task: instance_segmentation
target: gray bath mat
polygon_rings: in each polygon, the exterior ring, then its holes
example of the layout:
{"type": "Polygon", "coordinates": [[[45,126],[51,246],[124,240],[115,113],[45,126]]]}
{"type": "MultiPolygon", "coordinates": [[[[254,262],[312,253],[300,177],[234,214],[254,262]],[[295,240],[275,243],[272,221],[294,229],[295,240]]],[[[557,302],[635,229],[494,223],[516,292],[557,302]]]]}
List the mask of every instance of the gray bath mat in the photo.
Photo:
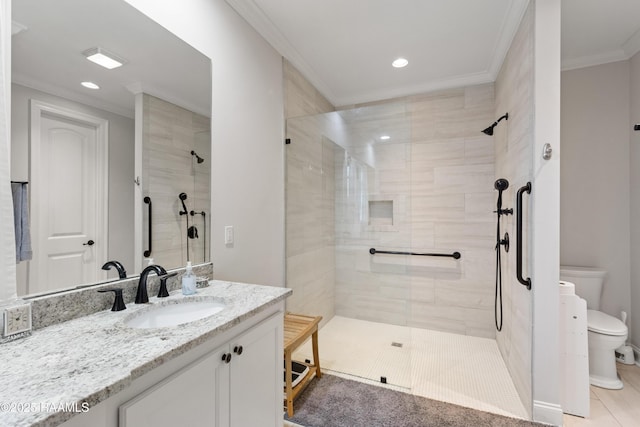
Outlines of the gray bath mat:
{"type": "Polygon", "coordinates": [[[285,419],[305,427],[468,427],[492,426],[509,427],[544,426],[543,424],[506,417],[408,394],[331,375],[324,374],[322,378],[313,380],[307,388],[294,402],[294,415],[291,419],[285,415],[285,419]]]}

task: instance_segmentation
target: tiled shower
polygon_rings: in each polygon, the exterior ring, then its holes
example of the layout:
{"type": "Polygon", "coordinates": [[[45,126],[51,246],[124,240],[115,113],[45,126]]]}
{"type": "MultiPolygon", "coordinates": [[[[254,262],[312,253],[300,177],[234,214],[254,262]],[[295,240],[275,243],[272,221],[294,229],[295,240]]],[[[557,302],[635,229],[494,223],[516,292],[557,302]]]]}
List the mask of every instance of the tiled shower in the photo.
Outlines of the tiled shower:
{"type": "Polygon", "coordinates": [[[334,314],[351,318],[494,338],[494,241],[495,237],[494,140],[479,131],[494,120],[494,85],[488,84],[405,98],[401,100],[319,115],[289,119],[287,123],[287,233],[287,286],[294,290],[287,310],[322,316],[327,322],[334,314]],[[370,247],[378,250],[438,253],[461,252],[461,258],[369,254],[370,247]]]}
{"type": "MultiPolygon", "coordinates": [[[[533,294],[515,280],[516,257],[513,249],[503,258],[503,330],[497,333],[494,326],[495,234],[495,178],[507,178],[511,184],[504,196],[504,208],[514,207],[515,191],[544,171],[534,170],[537,142],[534,136],[535,77],[535,6],[530,3],[494,83],[454,89],[368,104],[333,112],[328,103],[288,62],[284,61],[287,128],[286,163],[286,285],[295,291],[288,301],[288,310],[323,316],[325,325],[334,315],[494,339],[527,414],[533,413],[532,387],[533,294]],[[378,249],[444,252],[460,251],[460,261],[444,258],[369,255],[370,247],[378,249]],[[510,119],[498,125],[494,136],[486,136],[480,132],[508,111],[510,119]],[[353,165],[345,175],[345,163],[353,165]]],[[[534,270],[531,255],[536,246],[525,238],[525,264],[534,270]]],[[[502,219],[502,232],[516,233],[513,216],[502,219]]],[[[530,205],[524,221],[535,232],[531,218],[536,216],[530,205]]],[[[538,233],[540,248],[545,239],[538,233]]]]}
{"type": "MultiPolygon", "coordinates": [[[[211,160],[210,135],[210,119],[148,94],[143,94],[143,174],[142,179],[143,195],[152,198],[152,235],[153,251],[151,255],[155,263],[167,266],[184,266],[189,259],[194,265],[209,260],[210,242],[206,241],[206,231],[209,227],[210,197],[210,165],[211,160]],[[186,205],[196,212],[205,212],[205,215],[178,215],[183,208],[177,196],[184,191],[187,195],[186,205]],[[187,222],[198,230],[197,238],[188,238],[186,226],[187,222]],[[195,160],[195,156],[190,154],[192,150],[204,159],[202,165],[195,160]],[[187,258],[187,244],[189,253],[187,258]]],[[[144,245],[148,245],[148,222],[147,205],[144,205],[144,245]]]]}

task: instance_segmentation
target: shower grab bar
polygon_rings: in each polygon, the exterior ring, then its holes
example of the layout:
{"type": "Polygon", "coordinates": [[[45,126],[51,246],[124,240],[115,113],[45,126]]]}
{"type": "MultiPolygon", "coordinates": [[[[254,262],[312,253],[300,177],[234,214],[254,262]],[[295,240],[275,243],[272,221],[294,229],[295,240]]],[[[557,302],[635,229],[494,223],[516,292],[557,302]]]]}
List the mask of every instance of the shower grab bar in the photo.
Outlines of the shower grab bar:
{"type": "Polygon", "coordinates": [[[526,185],[521,187],[517,192],[517,207],[516,205],[517,213],[517,230],[516,237],[517,243],[516,247],[517,277],[518,281],[530,291],[532,284],[530,278],[523,278],[522,271],[522,263],[523,259],[522,250],[522,241],[523,227],[522,223],[523,219],[522,205],[523,193],[530,194],[532,189],[531,182],[527,182],[526,185]]]}
{"type": "Polygon", "coordinates": [[[456,251],[451,254],[435,253],[418,253],[410,252],[388,251],[381,251],[374,248],[370,248],[369,253],[373,255],[377,254],[389,254],[404,255],[423,256],[446,257],[450,257],[456,259],[461,259],[461,254],[456,251]]]}
{"type": "Polygon", "coordinates": [[[148,204],[148,245],[149,249],[144,251],[144,257],[148,257],[147,258],[151,255],[152,251],[152,203],[150,197],[147,196],[143,199],[145,204],[148,204]]]}

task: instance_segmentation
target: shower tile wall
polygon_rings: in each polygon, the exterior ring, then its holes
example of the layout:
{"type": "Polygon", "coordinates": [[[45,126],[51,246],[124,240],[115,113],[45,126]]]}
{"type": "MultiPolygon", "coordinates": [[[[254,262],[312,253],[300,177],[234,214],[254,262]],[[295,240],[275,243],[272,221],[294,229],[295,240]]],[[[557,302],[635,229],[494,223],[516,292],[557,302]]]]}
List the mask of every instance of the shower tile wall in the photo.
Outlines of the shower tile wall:
{"type": "MultiPolygon", "coordinates": [[[[205,220],[209,221],[210,203],[210,166],[211,157],[210,140],[210,119],[187,110],[155,97],[145,94],[143,98],[143,196],[151,196],[153,213],[153,251],[151,256],[157,264],[170,268],[186,265],[187,258],[186,247],[187,242],[186,227],[187,216],[178,215],[182,208],[177,195],[184,192],[189,196],[185,202],[189,210],[208,213],[205,220]],[[190,150],[194,150],[206,161],[201,164],[194,163],[190,150]]],[[[197,226],[199,239],[189,239],[189,258],[194,264],[203,262],[205,238],[203,219],[201,215],[192,216],[188,215],[189,225],[197,226]]],[[[144,209],[144,246],[147,244],[148,217],[145,204],[144,209]]],[[[209,252],[209,242],[205,243],[209,252]]]]}
{"type": "Polygon", "coordinates": [[[311,116],[304,119],[295,119],[294,124],[287,127],[287,137],[293,142],[286,146],[287,165],[286,176],[286,286],[294,291],[286,303],[288,311],[323,317],[322,325],[334,316],[335,257],[334,188],[334,144],[320,135],[327,134],[321,130],[327,125],[319,114],[334,111],[333,107],[288,61],[283,59],[285,102],[285,118],[311,116]]]}
{"type": "MultiPolygon", "coordinates": [[[[495,84],[496,88],[496,118],[509,111],[509,118],[504,127],[502,122],[494,135],[496,143],[496,177],[503,177],[509,179],[510,187],[503,196],[503,200],[507,201],[507,207],[514,207],[516,190],[533,179],[533,144],[534,102],[533,98],[534,84],[533,7],[532,1],[523,19],[511,45],[495,84]]],[[[527,409],[531,414],[531,364],[532,320],[531,293],[516,280],[516,262],[515,251],[510,251],[503,260],[503,307],[504,319],[502,331],[497,334],[497,343],[516,387],[527,409]]],[[[503,230],[515,237],[515,219],[511,216],[503,219],[503,230]]],[[[531,265],[526,258],[522,264],[531,265]]],[[[523,246],[527,249],[528,243],[524,242],[523,246]]],[[[525,256],[530,252],[525,249],[525,256]]]]}
{"type": "Polygon", "coordinates": [[[356,110],[349,122],[350,133],[346,147],[348,154],[336,159],[337,218],[336,255],[336,315],[485,337],[495,337],[493,313],[495,224],[494,157],[493,138],[479,132],[494,120],[494,87],[488,84],[410,97],[356,110]],[[393,225],[375,225],[369,222],[368,201],[393,201],[393,225]],[[370,255],[369,247],[385,250],[424,252],[461,252],[463,259],[370,255]],[[363,142],[362,136],[376,127],[393,137],[387,142],[370,140],[363,142]],[[347,161],[351,175],[349,183],[345,178],[347,161]],[[356,183],[360,175],[363,183],[356,183]]]}
{"type": "Polygon", "coordinates": [[[287,302],[287,310],[298,313],[323,316],[324,323],[334,316],[335,249],[334,196],[335,191],[333,143],[327,140],[317,144],[303,144],[301,135],[293,133],[292,143],[286,148],[287,162],[287,173],[286,180],[288,201],[286,210],[287,222],[287,286],[295,290],[287,302]]]}

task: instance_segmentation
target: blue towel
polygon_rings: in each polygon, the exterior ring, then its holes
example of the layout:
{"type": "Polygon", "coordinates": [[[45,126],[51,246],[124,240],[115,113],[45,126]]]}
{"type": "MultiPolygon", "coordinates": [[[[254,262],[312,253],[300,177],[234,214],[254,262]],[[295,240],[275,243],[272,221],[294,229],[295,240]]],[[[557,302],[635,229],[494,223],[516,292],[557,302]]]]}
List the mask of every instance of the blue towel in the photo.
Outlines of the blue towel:
{"type": "Polygon", "coordinates": [[[16,253],[16,262],[32,259],[32,253],[29,222],[28,215],[28,196],[26,183],[17,183],[11,182],[14,208],[14,223],[15,231],[16,253]]]}

